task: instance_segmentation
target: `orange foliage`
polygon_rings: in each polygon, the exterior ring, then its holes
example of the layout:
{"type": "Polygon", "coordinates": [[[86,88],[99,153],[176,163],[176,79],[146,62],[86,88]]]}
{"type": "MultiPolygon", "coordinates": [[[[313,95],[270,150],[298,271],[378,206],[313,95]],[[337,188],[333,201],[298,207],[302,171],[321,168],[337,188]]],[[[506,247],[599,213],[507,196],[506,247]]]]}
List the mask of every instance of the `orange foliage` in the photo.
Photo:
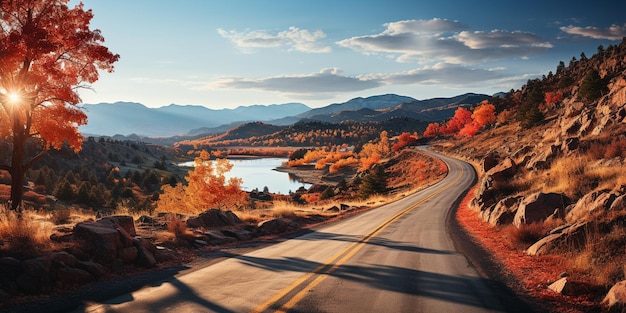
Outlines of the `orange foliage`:
{"type": "Polygon", "coordinates": [[[226,179],[225,174],[232,169],[232,165],[227,159],[218,159],[213,162],[209,160],[210,156],[208,152],[203,150],[198,158],[195,159],[195,167],[185,178],[189,185],[185,186],[180,183],[173,187],[166,184],[162,186],[162,194],[157,204],[157,211],[164,212],[168,211],[186,213],[196,214],[211,208],[216,208],[237,207],[245,204],[247,194],[241,190],[242,179],[238,178],[234,178],[226,179]]]}
{"type": "Polygon", "coordinates": [[[417,134],[411,134],[407,132],[403,132],[398,138],[398,142],[395,143],[391,148],[392,152],[396,152],[405,147],[414,143],[418,138],[417,134]]]}
{"type": "Polygon", "coordinates": [[[362,157],[360,161],[361,162],[361,166],[359,167],[359,171],[363,171],[368,170],[374,166],[375,164],[379,164],[381,158],[380,154],[376,153],[375,153],[367,157],[362,157]]]}
{"type": "Polygon", "coordinates": [[[444,125],[440,128],[440,132],[445,135],[455,135],[468,124],[471,123],[472,119],[471,117],[472,113],[468,110],[463,108],[458,108],[455,112],[454,116],[444,125]]]}
{"type": "Polygon", "coordinates": [[[438,137],[440,134],[440,124],[436,122],[429,124],[423,134],[423,136],[427,138],[431,138],[438,137]]]}
{"type": "Polygon", "coordinates": [[[42,154],[50,148],[59,149],[66,142],[76,151],[81,150],[83,137],[78,130],[79,126],[86,124],[87,120],[86,114],[75,106],[81,101],[76,89],[98,81],[100,70],[113,71],[113,64],[119,59],[119,55],[111,53],[103,44],[104,40],[99,30],[92,30],[88,27],[94,15],[91,10],[85,11],[82,3],[70,9],[65,1],[32,0],[22,1],[0,1],[2,31],[0,35],[0,81],[2,85],[0,92],[0,139],[13,138],[12,154],[18,158],[24,157],[25,144],[34,137],[41,143],[42,150],[34,158],[23,160],[14,160],[9,164],[0,164],[1,168],[10,169],[12,173],[12,209],[17,209],[21,204],[23,175],[42,154]],[[8,100],[13,94],[17,98],[8,100]]]}
{"type": "Polygon", "coordinates": [[[435,137],[439,135],[454,136],[473,136],[485,125],[492,123],[496,120],[495,111],[495,106],[489,103],[485,100],[476,108],[471,112],[463,108],[458,108],[455,113],[452,119],[445,124],[440,126],[438,123],[430,123],[424,133],[424,137],[435,137]]]}
{"type": "Polygon", "coordinates": [[[338,160],[329,167],[329,173],[333,174],[334,173],[338,172],[341,168],[348,166],[353,166],[351,165],[359,164],[359,160],[353,157],[349,157],[347,158],[338,160]]]}
{"type": "Polygon", "coordinates": [[[495,113],[495,106],[492,104],[490,104],[485,100],[474,110],[471,117],[472,117],[473,122],[477,124],[481,127],[494,122],[496,118],[495,113]]]}
{"type": "Polygon", "coordinates": [[[554,107],[557,102],[561,101],[563,97],[563,93],[559,91],[557,92],[546,92],[545,95],[545,106],[549,109],[554,107]]]}
{"type": "Polygon", "coordinates": [[[304,200],[308,203],[312,203],[321,200],[321,193],[306,193],[308,194],[303,194],[300,198],[304,200]]]}

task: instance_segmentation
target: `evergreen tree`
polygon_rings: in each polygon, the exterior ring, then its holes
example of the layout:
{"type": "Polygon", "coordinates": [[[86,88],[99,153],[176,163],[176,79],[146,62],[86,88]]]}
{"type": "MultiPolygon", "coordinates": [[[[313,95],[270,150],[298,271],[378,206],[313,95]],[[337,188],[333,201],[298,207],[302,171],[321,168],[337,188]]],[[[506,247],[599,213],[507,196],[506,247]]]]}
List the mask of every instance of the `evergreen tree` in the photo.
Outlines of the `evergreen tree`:
{"type": "Polygon", "coordinates": [[[387,191],[387,176],[384,170],[383,166],[378,165],[373,167],[365,177],[364,175],[360,188],[359,192],[362,197],[365,198],[375,194],[381,194],[387,191]]]}
{"type": "Polygon", "coordinates": [[[72,186],[66,179],[62,179],[61,182],[58,187],[55,191],[54,194],[56,198],[62,201],[70,201],[74,199],[75,199],[76,195],[75,194],[72,186]]]}
{"type": "Polygon", "coordinates": [[[598,99],[602,94],[605,88],[597,70],[593,69],[586,74],[581,83],[579,90],[579,97],[587,101],[592,101],[598,99]]]}

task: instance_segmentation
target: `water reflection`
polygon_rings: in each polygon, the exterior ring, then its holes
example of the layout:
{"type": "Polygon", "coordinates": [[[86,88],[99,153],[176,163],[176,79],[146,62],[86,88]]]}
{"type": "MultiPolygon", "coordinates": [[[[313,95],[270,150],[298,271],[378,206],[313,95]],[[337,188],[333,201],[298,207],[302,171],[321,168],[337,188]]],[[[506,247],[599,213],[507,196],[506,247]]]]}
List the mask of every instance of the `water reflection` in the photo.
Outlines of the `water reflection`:
{"type": "MultiPolygon", "coordinates": [[[[273,193],[288,194],[295,191],[301,187],[309,188],[311,185],[299,181],[293,174],[275,171],[274,169],[280,166],[287,160],[283,158],[258,158],[254,159],[233,159],[229,160],[233,165],[231,171],[225,176],[229,177],[237,177],[243,180],[242,188],[246,191],[251,191],[255,189],[262,191],[266,188],[273,193]]],[[[193,162],[187,162],[180,165],[183,166],[193,166],[193,162]]]]}

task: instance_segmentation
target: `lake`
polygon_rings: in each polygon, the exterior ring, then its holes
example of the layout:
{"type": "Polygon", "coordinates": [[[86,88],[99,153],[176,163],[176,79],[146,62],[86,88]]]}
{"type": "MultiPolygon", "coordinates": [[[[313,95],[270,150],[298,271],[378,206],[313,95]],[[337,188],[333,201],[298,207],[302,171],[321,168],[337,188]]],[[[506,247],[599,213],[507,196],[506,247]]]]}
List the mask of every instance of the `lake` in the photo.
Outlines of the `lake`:
{"type": "MultiPolygon", "coordinates": [[[[310,184],[301,183],[287,173],[275,171],[274,169],[280,166],[287,160],[283,158],[252,158],[250,159],[228,159],[233,166],[230,172],[226,173],[226,177],[237,177],[243,179],[242,189],[246,191],[250,191],[256,188],[260,191],[263,191],[264,187],[268,187],[269,191],[273,193],[287,194],[291,191],[295,191],[302,186],[309,188],[310,184]]],[[[193,166],[193,161],[180,164],[182,166],[193,166]]]]}

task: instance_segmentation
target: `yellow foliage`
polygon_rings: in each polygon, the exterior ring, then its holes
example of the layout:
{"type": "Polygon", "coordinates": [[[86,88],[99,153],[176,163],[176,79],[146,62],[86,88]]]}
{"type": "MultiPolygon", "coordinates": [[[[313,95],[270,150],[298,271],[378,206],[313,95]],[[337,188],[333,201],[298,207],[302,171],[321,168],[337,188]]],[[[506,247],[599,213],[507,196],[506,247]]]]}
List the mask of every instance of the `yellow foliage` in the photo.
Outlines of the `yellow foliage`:
{"type": "Polygon", "coordinates": [[[232,169],[232,165],[227,159],[218,159],[214,162],[209,160],[210,155],[207,151],[202,151],[199,157],[195,159],[195,167],[185,178],[189,185],[185,186],[180,183],[173,187],[165,184],[162,188],[162,194],[159,199],[156,210],[160,212],[177,212],[193,214],[199,213],[211,208],[216,208],[220,209],[230,207],[239,207],[245,205],[247,194],[241,190],[242,179],[238,178],[234,178],[226,179],[225,174],[232,169]]]}

